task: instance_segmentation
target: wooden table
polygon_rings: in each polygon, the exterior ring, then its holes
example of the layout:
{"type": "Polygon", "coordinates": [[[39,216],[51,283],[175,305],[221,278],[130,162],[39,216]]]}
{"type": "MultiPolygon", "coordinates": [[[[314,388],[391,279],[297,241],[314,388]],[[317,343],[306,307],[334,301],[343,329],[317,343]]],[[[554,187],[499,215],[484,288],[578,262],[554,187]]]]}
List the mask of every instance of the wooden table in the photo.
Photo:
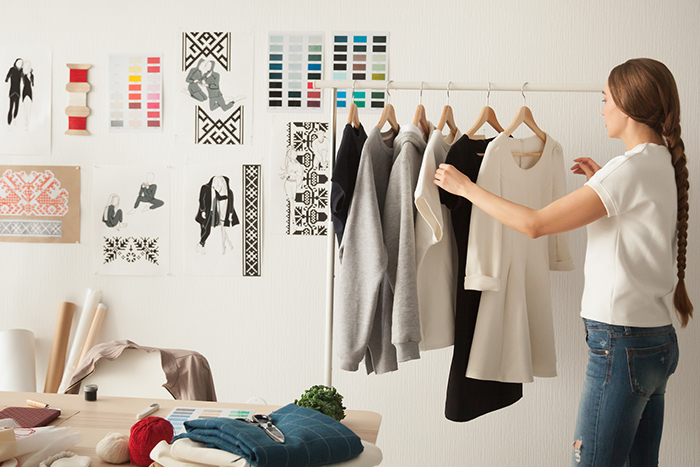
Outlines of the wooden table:
{"type": "MultiPolygon", "coordinates": [[[[70,450],[78,454],[91,457],[93,467],[108,467],[112,465],[104,462],[96,456],[95,447],[109,432],[116,432],[128,435],[131,427],[137,420],[135,415],[156,401],[161,406],[152,416],[166,417],[174,407],[199,407],[251,409],[259,413],[267,414],[281,407],[272,405],[257,405],[221,402],[212,402],[177,400],[165,400],[102,396],[98,392],[97,401],[91,402],[85,401],[83,395],[50,394],[21,392],[0,392],[0,408],[11,406],[26,406],[26,399],[32,399],[47,403],[53,408],[61,408],[62,414],[51,424],[69,428],[73,431],[81,431],[82,441],[70,450]]],[[[362,440],[375,444],[382,417],[378,413],[367,411],[346,410],[346,418],[341,422],[355,432],[362,440]]]]}

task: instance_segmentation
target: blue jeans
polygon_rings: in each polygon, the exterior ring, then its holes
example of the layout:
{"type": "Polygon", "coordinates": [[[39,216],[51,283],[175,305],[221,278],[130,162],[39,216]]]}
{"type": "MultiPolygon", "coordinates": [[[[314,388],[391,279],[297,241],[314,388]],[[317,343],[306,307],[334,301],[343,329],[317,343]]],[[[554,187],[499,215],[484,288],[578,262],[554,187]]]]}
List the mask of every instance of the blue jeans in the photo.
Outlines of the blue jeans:
{"type": "Polygon", "coordinates": [[[657,466],[664,414],[664,393],[669,376],[675,371],[678,361],[678,347],[676,334],[672,325],[650,328],[618,326],[585,319],[586,339],[589,349],[589,359],[577,418],[572,466],[579,467],[630,467],[657,466]]]}

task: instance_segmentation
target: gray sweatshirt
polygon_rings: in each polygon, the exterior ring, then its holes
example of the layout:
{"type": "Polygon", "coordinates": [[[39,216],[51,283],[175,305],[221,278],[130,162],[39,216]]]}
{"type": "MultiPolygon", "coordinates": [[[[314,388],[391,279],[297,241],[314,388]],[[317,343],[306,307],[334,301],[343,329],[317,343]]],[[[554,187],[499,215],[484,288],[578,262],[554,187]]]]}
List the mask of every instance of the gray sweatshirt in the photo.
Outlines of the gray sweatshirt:
{"type": "Polygon", "coordinates": [[[341,369],[355,372],[364,357],[368,374],[374,371],[378,374],[396,370],[398,366],[395,349],[391,343],[391,292],[386,274],[387,255],[382,228],[382,215],[393,159],[394,132],[383,134],[375,126],[369,133],[361,154],[355,188],[339,253],[339,266],[335,286],[334,326],[336,333],[336,352],[340,360],[341,369]]]}
{"type": "Polygon", "coordinates": [[[392,166],[386,197],[382,220],[384,240],[387,252],[387,272],[393,294],[391,341],[396,348],[398,361],[402,362],[420,358],[419,345],[421,338],[416,272],[415,223],[416,210],[414,202],[414,194],[426,145],[423,133],[418,127],[412,124],[402,126],[394,144],[394,162],[392,166]]]}

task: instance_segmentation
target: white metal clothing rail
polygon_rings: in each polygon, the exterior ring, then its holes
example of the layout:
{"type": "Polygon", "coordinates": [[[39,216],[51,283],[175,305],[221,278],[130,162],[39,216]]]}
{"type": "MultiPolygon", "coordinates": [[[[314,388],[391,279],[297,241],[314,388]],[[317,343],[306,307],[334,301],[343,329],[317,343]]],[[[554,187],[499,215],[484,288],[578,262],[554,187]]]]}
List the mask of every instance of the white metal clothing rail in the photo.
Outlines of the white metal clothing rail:
{"type": "MultiPolygon", "coordinates": [[[[360,80],[318,80],[313,81],[315,89],[333,89],[332,144],[332,156],[329,160],[329,173],[332,174],[336,151],[337,115],[337,89],[359,89],[445,91],[517,91],[522,93],[526,92],[603,92],[603,85],[597,84],[557,84],[503,83],[425,82],[372,81],[360,80]]],[[[325,386],[332,386],[332,362],[333,312],[335,264],[335,238],[332,219],[329,211],[327,235],[327,263],[325,349],[324,356],[325,363],[324,382],[325,386]]]]}

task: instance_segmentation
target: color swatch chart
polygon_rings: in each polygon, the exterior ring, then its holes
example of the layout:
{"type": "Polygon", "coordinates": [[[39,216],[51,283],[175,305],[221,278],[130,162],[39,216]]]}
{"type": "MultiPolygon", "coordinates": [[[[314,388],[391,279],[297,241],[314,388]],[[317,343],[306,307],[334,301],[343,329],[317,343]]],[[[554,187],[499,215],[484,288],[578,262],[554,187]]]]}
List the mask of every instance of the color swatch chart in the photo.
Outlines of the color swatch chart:
{"type": "MultiPolygon", "coordinates": [[[[333,50],[333,80],[359,80],[384,81],[388,79],[388,33],[335,33],[334,37],[333,50]]],[[[384,106],[385,90],[366,90],[355,88],[355,103],[358,108],[363,108],[381,110],[384,106]]],[[[352,89],[339,89],[337,96],[337,105],[339,109],[347,108],[352,101],[352,89]]]]}
{"type": "Polygon", "coordinates": [[[109,64],[110,86],[110,131],[162,131],[162,84],[161,57],[154,55],[141,56],[133,55],[111,55],[109,64]]]}
{"type": "Polygon", "coordinates": [[[213,408],[175,407],[165,418],[173,425],[174,431],[174,436],[185,432],[184,422],[190,420],[194,420],[212,418],[247,418],[253,414],[254,410],[223,409],[213,408]]]}
{"type": "Polygon", "coordinates": [[[323,54],[324,34],[320,33],[303,35],[274,33],[269,35],[268,102],[268,110],[322,111],[322,90],[314,89],[312,80],[323,80],[323,54]]]}

